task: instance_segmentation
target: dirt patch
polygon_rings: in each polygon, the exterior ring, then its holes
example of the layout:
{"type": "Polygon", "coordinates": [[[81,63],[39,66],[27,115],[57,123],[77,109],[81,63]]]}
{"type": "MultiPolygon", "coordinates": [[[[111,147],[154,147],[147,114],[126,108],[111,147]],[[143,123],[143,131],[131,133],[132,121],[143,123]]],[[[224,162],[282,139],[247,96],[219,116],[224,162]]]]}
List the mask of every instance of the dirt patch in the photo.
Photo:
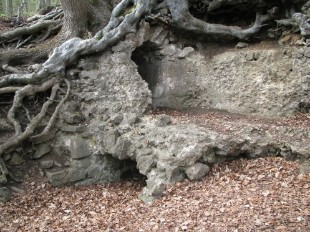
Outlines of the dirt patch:
{"type": "Polygon", "coordinates": [[[0,29],[1,33],[6,32],[4,31],[8,31],[12,29],[12,20],[10,18],[6,17],[0,17],[0,29]]]}
{"type": "Polygon", "coordinates": [[[242,49],[238,49],[235,47],[237,43],[216,43],[212,42],[206,43],[204,45],[205,50],[201,52],[206,58],[211,59],[215,56],[226,52],[233,52],[240,51],[263,50],[269,50],[278,49],[281,47],[277,41],[273,40],[265,40],[263,41],[250,43],[247,45],[249,46],[242,49]]]}
{"type": "Polygon", "coordinates": [[[310,128],[310,114],[304,113],[300,113],[290,117],[285,117],[278,119],[268,119],[260,117],[230,113],[225,111],[213,110],[198,108],[188,110],[180,111],[165,109],[156,109],[150,112],[149,114],[154,116],[162,114],[168,115],[172,117],[175,123],[192,123],[196,124],[200,126],[212,126],[220,125],[224,126],[226,124],[235,125],[235,127],[240,126],[247,124],[255,125],[268,128],[273,125],[274,126],[284,126],[300,128],[310,128]]]}

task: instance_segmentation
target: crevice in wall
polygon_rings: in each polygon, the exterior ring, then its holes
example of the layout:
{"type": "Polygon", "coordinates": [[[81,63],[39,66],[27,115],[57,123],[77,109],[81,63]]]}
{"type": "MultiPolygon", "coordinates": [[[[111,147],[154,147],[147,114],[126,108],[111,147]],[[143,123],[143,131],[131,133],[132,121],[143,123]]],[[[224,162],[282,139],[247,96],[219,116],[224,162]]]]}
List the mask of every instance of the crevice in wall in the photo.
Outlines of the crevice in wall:
{"type": "Polygon", "coordinates": [[[158,49],[159,49],[157,45],[151,42],[145,42],[142,46],[138,47],[132,54],[131,59],[137,64],[138,68],[138,72],[142,78],[142,79],[148,83],[148,86],[151,91],[153,96],[154,91],[158,82],[158,78],[160,70],[160,66],[158,60],[159,62],[160,58],[157,54],[158,49]]]}

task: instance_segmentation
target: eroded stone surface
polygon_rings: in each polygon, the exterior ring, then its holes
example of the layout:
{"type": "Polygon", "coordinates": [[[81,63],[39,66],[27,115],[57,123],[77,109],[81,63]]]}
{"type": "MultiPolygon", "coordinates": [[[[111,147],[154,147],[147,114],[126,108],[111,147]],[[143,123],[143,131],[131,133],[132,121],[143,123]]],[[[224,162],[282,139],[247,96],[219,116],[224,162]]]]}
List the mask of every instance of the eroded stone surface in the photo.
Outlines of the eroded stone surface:
{"type": "Polygon", "coordinates": [[[150,104],[178,109],[189,108],[212,108],[237,113],[274,117],[292,114],[299,110],[300,102],[307,103],[309,90],[309,70],[308,59],[305,55],[307,48],[292,48],[286,49],[229,51],[210,57],[201,52],[191,51],[178,60],[178,46],[167,45],[163,28],[152,29],[145,27],[139,31],[140,37],[128,36],[129,40],[116,45],[113,54],[107,52],[100,57],[83,60],[79,66],[84,68],[77,78],[72,79],[72,98],[79,103],[77,108],[67,103],[62,112],[79,112],[84,120],[75,122],[69,121],[67,117],[60,115],[59,130],[53,151],[57,156],[65,159],[60,167],[46,171],[48,179],[55,185],[70,183],[77,185],[100,183],[119,180],[123,172],[133,167],[125,165],[128,159],[136,162],[136,168],[147,177],[146,185],[141,196],[146,202],[161,195],[167,184],[188,179],[199,179],[209,171],[209,167],[216,163],[241,157],[282,156],[288,158],[308,159],[310,155],[309,135],[309,127],[304,127],[242,122],[238,123],[224,119],[220,122],[221,128],[216,128],[207,120],[203,126],[189,120],[181,123],[172,116],[162,115],[157,116],[145,114],[150,104]],[[137,64],[130,60],[133,50],[147,41],[151,41],[153,45],[162,46],[161,53],[155,54],[151,63],[159,73],[152,76],[157,78],[155,82],[148,85],[139,74],[137,64]],[[82,127],[82,131],[72,129],[60,130],[69,124],[77,124],[69,126],[82,127]],[[88,70],[87,63],[96,68],[88,70]]]}

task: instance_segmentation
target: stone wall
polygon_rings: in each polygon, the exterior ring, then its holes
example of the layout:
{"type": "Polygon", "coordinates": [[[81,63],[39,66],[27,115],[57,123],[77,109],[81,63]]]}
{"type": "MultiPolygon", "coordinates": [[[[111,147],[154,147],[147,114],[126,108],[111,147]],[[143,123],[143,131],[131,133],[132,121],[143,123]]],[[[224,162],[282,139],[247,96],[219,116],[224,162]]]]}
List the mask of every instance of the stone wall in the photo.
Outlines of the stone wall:
{"type": "Polygon", "coordinates": [[[60,115],[54,140],[38,141],[36,152],[43,151],[38,158],[44,174],[53,185],[73,184],[78,185],[109,182],[119,180],[124,172],[137,168],[139,172],[147,177],[146,186],[141,196],[147,202],[163,192],[167,184],[186,179],[195,180],[207,174],[213,164],[241,157],[281,156],[286,158],[306,160],[310,157],[309,136],[309,127],[296,127],[258,123],[220,121],[220,127],[215,127],[210,124],[200,125],[190,121],[180,123],[172,117],[165,115],[149,115],[145,114],[150,106],[157,106],[179,109],[215,109],[244,114],[254,114],[265,117],[276,117],[293,114],[299,110],[308,111],[310,79],[309,54],[310,48],[276,48],[269,50],[257,50],[253,49],[228,51],[211,57],[205,55],[207,51],[197,51],[192,47],[171,43],[172,39],[162,27],[152,28],[146,23],[138,32],[138,36],[128,35],[126,40],[116,45],[112,49],[99,56],[80,60],[77,66],[68,71],[68,77],[72,85],[70,99],[64,106],[60,115]],[[147,50],[147,46],[153,46],[154,51],[147,50]]]}

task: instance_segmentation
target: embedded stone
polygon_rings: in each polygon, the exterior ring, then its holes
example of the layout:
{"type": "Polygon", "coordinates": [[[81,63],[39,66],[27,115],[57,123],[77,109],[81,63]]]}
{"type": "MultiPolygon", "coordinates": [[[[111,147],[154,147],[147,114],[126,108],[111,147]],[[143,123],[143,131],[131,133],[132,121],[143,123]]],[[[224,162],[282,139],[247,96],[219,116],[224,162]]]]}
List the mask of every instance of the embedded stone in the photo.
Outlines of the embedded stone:
{"type": "Polygon", "coordinates": [[[7,187],[1,187],[0,190],[0,202],[5,202],[9,199],[10,193],[7,187]]]}
{"type": "Polygon", "coordinates": [[[181,59],[186,57],[195,52],[195,49],[191,47],[185,47],[184,49],[177,54],[177,57],[181,59]]]}
{"type": "Polygon", "coordinates": [[[160,54],[166,56],[174,56],[172,55],[176,54],[177,50],[176,46],[173,44],[171,44],[167,46],[160,51],[160,54]]]}
{"type": "Polygon", "coordinates": [[[54,186],[58,186],[63,185],[67,183],[68,183],[69,178],[68,173],[69,175],[69,171],[67,170],[56,171],[52,170],[51,171],[47,170],[46,172],[46,176],[47,176],[49,182],[54,186]]]}
{"type": "Polygon", "coordinates": [[[87,140],[79,137],[73,137],[70,142],[70,146],[71,156],[72,159],[78,159],[92,155],[91,154],[91,150],[90,152],[89,146],[87,140]]]}
{"type": "Polygon", "coordinates": [[[11,164],[9,165],[15,166],[19,166],[25,163],[25,161],[19,154],[15,153],[14,152],[9,162],[11,164]]]}
{"type": "Polygon", "coordinates": [[[6,119],[0,119],[0,131],[5,132],[7,132],[14,131],[14,127],[10,124],[9,123],[6,119]]]}
{"type": "Polygon", "coordinates": [[[167,115],[160,115],[157,121],[156,122],[156,126],[161,127],[167,126],[168,125],[172,123],[170,122],[172,122],[170,117],[167,115]]]}
{"type": "Polygon", "coordinates": [[[200,163],[195,163],[195,164],[186,169],[185,172],[187,176],[190,180],[197,180],[201,178],[207,174],[210,170],[210,169],[207,165],[200,163]]]}
{"type": "Polygon", "coordinates": [[[38,159],[42,157],[51,151],[51,149],[47,144],[43,143],[39,145],[35,148],[35,153],[33,157],[34,159],[38,159]]]}
{"type": "Polygon", "coordinates": [[[49,168],[53,167],[54,165],[54,161],[52,160],[44,160],[46,161],[41,161],[41,163],[40,163],[42,168],[48,169],[49,168]]]}
{"type": "Polygon", "coordinates": [[[0,175],[0,184],[6,184],[7,183],[7,179],[4,175],[0,175]]]}
{"type": "Polygon", "coordinates": [[[248,43],[242,42],[240,42],[236,44],[238,45],[234,46],[236,47],[234,48],[241,49],[245,48],[249,46],[248,43]]]}

